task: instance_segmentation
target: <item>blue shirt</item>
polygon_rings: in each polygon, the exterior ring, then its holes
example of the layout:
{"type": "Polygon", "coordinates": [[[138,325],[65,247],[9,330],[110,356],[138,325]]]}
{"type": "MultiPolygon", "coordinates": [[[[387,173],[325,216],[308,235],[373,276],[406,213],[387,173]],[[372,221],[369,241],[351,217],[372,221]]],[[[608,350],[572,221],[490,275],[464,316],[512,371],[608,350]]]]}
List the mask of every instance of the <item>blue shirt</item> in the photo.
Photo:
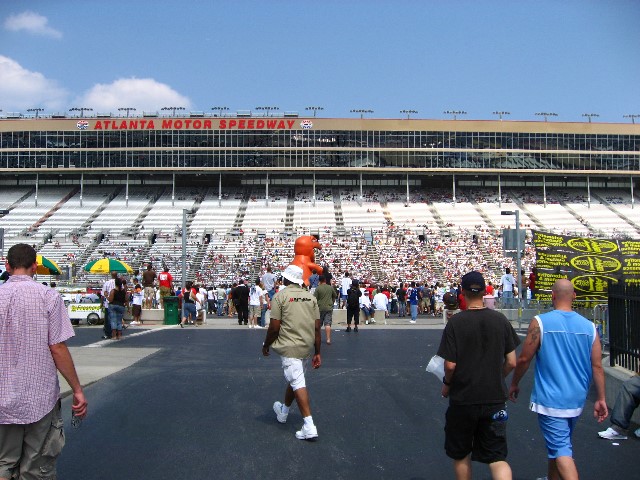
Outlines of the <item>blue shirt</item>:
{"type": "Polygon", "coordinates": [[[420,296],[419,295],[419,291],[416,287],[412,287],[409,294],[409,303],[412,305],[418,305],[420,296]]]}
{"type": "Polygon", "coordinates": [[[569,418],[579,416],[582,412],[592,377],[591,353],[596,333],[594,324],[575,312],[555,310],[535,317],[540,327],[540,348],[536,354],[535,383],[532,393],[530,406],[531,410],[549,416],[569,418]]]}

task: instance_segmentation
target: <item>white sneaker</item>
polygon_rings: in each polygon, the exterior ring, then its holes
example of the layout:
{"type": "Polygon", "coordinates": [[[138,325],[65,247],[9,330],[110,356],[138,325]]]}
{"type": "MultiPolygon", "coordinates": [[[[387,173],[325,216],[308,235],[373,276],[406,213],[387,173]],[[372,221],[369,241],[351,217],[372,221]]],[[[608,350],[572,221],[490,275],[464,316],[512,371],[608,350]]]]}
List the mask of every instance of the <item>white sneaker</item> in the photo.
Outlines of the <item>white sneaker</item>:
{"type": "Polygon", "coordinates": [[[296,438],[302,440],[308,440],[312,441],[318,438],[317,429],[315,425],[310,425],[304,424],[301,430],[296,432],[296,438]]]}
{"type": "Polygon", "coordinates": [[[626,440],[627,436],[621,434],[613,428],[609,427],[608,429],[604,431],[598,432],[598,436],[601,438],[611,440],[626,440]]]}
{"type": "Polygon", "coordinates": [[[277,401],[273,404],[273,409],[276,414],[278,423],[283,423],[283,424],[287,422],[288,413],[286,413],[286,414],[282,412],[282,407],[284,406],[281,402],[277,401]]]}
{"type": "Polygon", "coordinates": [[[416,320],[410,320],[409,323],[412,324],[416,324],[416,320]]]}

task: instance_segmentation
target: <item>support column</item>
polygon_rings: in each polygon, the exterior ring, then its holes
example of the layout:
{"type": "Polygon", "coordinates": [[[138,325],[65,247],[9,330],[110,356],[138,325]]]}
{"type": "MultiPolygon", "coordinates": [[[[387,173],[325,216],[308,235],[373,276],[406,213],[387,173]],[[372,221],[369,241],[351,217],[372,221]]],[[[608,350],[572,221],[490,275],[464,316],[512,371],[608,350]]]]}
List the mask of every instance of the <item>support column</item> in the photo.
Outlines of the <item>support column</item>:
{"type": "Polygon", "coordinates": [[[502,200],[501,193],[501,178],[499,174],[498,176],[498,191],[499,207],[501,207],[502,200]]]}
{"type": "Polygon", "coordinates": [[[547,205],[546,188],[546,176],[543,176],[543,200],[544,206],[546,209],[547,205]]]}
{"type": "Polygon", "coordinates": [[[359,200],[361,204],[363,200],[363,188],[362,181],[363,183],[362,176],[362,172],[360,172],[359,177],[360,189],[360,193],[359,200]]]}
{"type": "Polygon", "coordinates": [[[125,198],[125,204],[127,208],[129,205],[129,175],[127,172],[126,179],[125,198]]]}
{"type": "Polygon", "coordinates": [[[586,177],[587,183],[587,197],[588,207],[589,209],[591,205],[590,188],[590,180],[588,176],[586,177]]]}
{"type": "Polygon", "coordinates": [[[38,204],[38,190],[39,178],[39,174],[36,174],[35,191],[35,205],[37,208],[38,204]]]}
{"type": "Polygon", "coordinates": [[[219,191],[218,196],[219,206],[221,206],[222,194],[222,173],[220,173],[219,176],[219,191]]]}
{"type": "Polygon", "coordinates": [[[455,174],[453,174],[453,183],[452,181],[453,188],[452,193],[453,191],[453,201],[455,207],[456,199],[456,189],[455,174]]]}
{"type": "Polygon", "coordinates": [[[85,172],[81,173],[81,177],[80,192],[80,207],[84,206],[83,205],[83,197],[84,179],[84,173],[85,172]]]}
{"type": "Polygon", "coordinates": [[[406,179],[406,204],[408,207],[410,200],[410,194],[409,179],[409,175],[407,172],[406,179]]]}
{"type": "Polygon", "coordinates": [[[313,175],[313,191],[312,204],[315,208],[316,202],[316,173],[314,170],[313,175]]]}
{"type": "Polygon", "coordinates": [[[175,204],[175,173],[173,173],[172,176],[172,198],[171,196],[172,202],[172,208],[175,204]]]}
{"type": "Polygon", "coordinates": [[[631,177],[630,180],[631,201],[631,207],[633,210],[635,201],[634,196],[634,190],[633,177],[631,177]]]}
{"type": "Polygon", "coordinates": [[[266,176],[265,195],[265,203],[267,207],[269,204],[269,173],[267,173],[266,176]]]}

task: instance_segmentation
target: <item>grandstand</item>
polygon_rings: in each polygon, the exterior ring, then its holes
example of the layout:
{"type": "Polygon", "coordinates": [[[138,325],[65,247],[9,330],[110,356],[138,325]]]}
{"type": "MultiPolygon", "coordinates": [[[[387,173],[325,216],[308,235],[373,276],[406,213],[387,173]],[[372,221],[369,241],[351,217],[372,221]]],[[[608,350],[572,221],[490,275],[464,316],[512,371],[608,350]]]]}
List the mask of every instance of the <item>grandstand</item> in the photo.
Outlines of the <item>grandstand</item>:
{"type": "MultiPolygon", "coordinates": [[[[316,258],[337,274],[348,269],[357,278],[394,284],[401,280],[456,282],[470,268],[480,269],[495,281],[512,260],[503,256],[501,230],[514,227],[513,219],[501,211],[519,209],[521,226],[530,238],[531,229],[600,237],[640,238],[635,187],[640,170],[640,125],[408,120],[293,119],[248,130],[232,117],[192,121],[189,129],[175,117],[157,117],[151,129],[147,121],[115,118],[107,125],[103,119],[0,119],[0,228],[4,229],[4,254],[14,243],[27,242],[63,266],[66,282],[99,282],[103,278],[82,273],[83,264],[107,255],[127,261],[136,269],[151,261],[158,270],[165,263],[176,278],[181,279],[183,217],[187,234],[187,277],[206,283],[231,283],[240,276],[256,276],[268,265],[281,269],[292,259],[294,238],[302,234],[319,234],[323,248],[316,258]]],[[[534,252],[529,244],[523,265],[530,269],[534,252]]]]}

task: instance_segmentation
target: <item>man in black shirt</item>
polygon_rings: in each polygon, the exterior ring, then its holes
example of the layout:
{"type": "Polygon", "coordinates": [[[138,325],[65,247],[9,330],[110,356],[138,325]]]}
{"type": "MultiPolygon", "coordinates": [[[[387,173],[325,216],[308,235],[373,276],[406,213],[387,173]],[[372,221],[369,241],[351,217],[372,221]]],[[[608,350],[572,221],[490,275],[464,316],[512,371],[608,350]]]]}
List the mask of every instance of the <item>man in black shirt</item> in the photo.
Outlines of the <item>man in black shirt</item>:
{"type": "Polygon", "coordinates": [[[520,342],[513,328],[505,316],[498,312],[484,307],[485,282],[481,273],[473,270],[462,278],[462,290],[468,309],[453,316],[446,326],[441,339],[438,355],[444,358],[445,375],[443,379],[442,395],[449,398],[449,407],[446,414],[445,437],[445,452],[454,462],[454,470],[457,479],[471,478],[471,460],[489,464],[493,479],[512,479],[511,470],[507,462],[506,424],[507,416],[505,406],[507,390],[504,378],[515,368],[516,362],[515,348],[520,342]]]}
{"type": "Polygon", "coordinates": [[[249,295],[249,291],[248,287],[244,284],[244,280],[240,280],[238,286],[233,289],[233,300],[236,306],[237,311],[238,315],[238,324],[241,325],[244,323],[244,325],[248,325],[248,313],[249,295]]]}

